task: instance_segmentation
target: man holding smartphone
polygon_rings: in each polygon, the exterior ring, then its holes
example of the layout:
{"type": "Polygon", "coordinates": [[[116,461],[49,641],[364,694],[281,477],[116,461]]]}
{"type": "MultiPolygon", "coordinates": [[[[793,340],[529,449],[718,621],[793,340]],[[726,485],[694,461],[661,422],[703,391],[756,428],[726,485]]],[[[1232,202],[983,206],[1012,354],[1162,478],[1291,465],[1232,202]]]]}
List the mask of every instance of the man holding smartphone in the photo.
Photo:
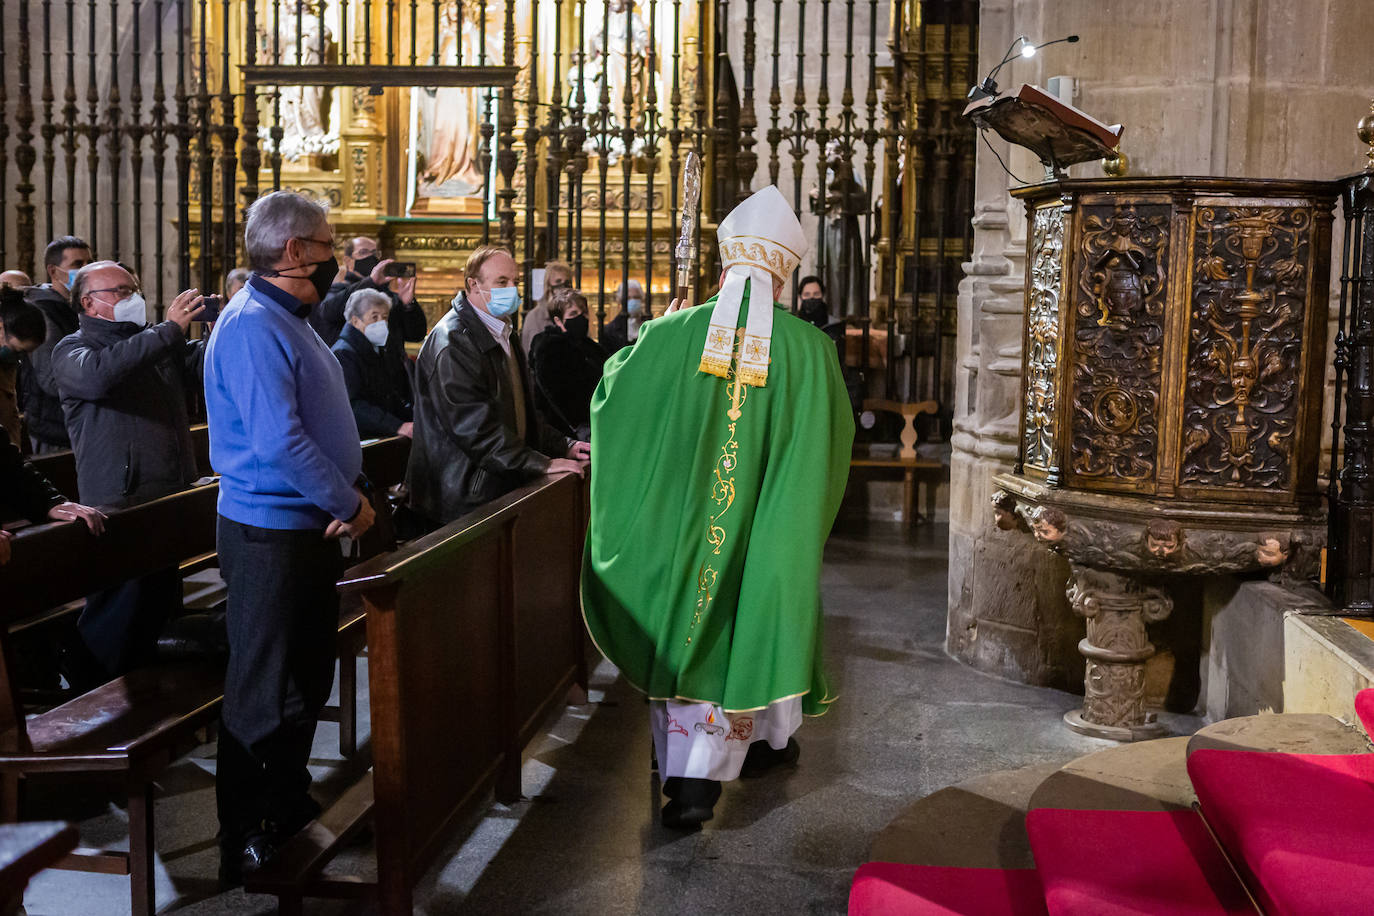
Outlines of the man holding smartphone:
{"type": "Polygon", "coordinates": [[[405,342],[422,342],[427,330],[427,319],[415,296],[416,277],[413,264],[400,264],[392,259],[381,259],[376,240],[368,237],[355,237],[346,241],[344,247],[344,265],[328,293],[312,312],[309,319],[311,325],[329,347],[336,342],[345,324],[344,312],[349,296],[361,289],[377,289],[387,294],[392,300],[389,322],[388,347],[403,353],[405,342]]]}

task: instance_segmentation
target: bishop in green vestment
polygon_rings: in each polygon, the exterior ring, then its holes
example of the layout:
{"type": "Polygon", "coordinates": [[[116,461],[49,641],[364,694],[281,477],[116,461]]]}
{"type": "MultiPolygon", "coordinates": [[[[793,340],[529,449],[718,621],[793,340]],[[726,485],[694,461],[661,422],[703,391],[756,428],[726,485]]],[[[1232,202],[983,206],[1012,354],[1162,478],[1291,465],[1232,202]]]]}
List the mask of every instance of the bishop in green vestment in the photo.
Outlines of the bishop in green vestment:
{"type": "Polygon", "coordinates": [[[720,243],[726,269],[718,297],[646,323],[635,345],[611,357],[592,404],[591,514],[582,577],[583,612],[597,647],[651,700],[659,765],[671,795],[674,779],[718,781],[737,777],[752,744],[767,743],[755,751],[786,748],[802,714],[820,715],[835,697],[823,671],[822,616],[819,587],[822,552],[845,489],[854,431],[852,411],[829,336],[774,305],[775,295],[806,245],[792,211],[772,186],[746,201],[720,225],[720,243]]]}

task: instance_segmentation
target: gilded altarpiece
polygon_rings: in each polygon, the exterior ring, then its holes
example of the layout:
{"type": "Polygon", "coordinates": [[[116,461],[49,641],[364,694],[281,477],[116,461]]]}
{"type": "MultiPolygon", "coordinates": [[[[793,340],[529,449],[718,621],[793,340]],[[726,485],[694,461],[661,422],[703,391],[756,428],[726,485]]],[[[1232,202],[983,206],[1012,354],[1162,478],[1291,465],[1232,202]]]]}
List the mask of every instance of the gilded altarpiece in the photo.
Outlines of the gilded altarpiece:
{"type": "Polygon", "coordinates": [[[1149,485],[1156,475],[1159,440],[1159,417],[1171,205],[1096,203],[1081,207],[1072,318],[1072,410],[1070,418],[1069,480],[1085,479],[1107,489],[1135,490],[1149,485]]]}

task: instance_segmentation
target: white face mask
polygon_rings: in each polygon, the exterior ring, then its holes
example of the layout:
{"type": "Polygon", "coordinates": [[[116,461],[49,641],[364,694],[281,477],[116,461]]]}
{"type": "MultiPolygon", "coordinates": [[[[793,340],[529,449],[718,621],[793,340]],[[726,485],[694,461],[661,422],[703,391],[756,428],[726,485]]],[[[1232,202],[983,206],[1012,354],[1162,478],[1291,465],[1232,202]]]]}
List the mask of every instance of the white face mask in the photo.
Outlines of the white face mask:
{"type": "Polygon", "coordinates": [[[389,333],[389,328],[387,320],[379,320],[368,325],[363,329],[363,333],[370,343],[377,347],[381,347],[385,345],[388,339],[389,333]]]}
{"type": "Polygon", "coordinates": [[[147,325],[147,305],[141,293],[135,293],[130,296],[117,302],[113,307],[113,321],[137,324],[141,327],[147,325]]]}

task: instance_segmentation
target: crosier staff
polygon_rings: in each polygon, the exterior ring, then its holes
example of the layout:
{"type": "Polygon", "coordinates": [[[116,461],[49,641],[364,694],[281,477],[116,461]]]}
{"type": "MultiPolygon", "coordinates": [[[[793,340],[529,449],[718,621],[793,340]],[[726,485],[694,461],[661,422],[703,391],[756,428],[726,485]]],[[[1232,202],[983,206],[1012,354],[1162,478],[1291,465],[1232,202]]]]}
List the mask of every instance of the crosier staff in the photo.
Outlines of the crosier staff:
{"type": "Polygon", "coordinates": [[[665,315],[689,304],[688,298],[697,261],[696,231],[699,214],[701,183],[701,159],[695,151],[689,151],[682,175],[682,203],[680,223],[680,234],[675,251],[677,269],[675,296],[665,315]]]}

